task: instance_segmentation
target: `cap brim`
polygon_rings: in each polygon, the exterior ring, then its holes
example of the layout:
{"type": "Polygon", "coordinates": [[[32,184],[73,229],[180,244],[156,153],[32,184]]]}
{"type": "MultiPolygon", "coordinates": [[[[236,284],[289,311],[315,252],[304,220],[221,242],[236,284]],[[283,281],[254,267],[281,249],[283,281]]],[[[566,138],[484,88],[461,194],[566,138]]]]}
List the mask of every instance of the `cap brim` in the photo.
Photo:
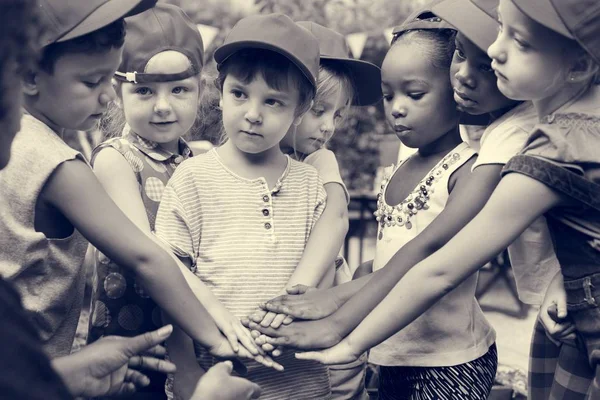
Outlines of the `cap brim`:
{"type": "Polygon", "coordinates": [[[278,47],[263,42],[251,41],[235,41],[237,42],[223,45],[216,50],[215,51],[213,57],[217,64],[217,68],[231,56],[239,50],[250,48],[260,49],[273,51],[282,55],[287,58],[300,69],[303,74],[309,81],[315,90],[317,86],[316,80],[311,71],[300,60],[290,53],[278,47]]]}
{"type": "Polygon", "coordinates": [[[82,36],[102,28],[116,21],[121,18],[129,17],[138,14],[151,8],[157,3],[157,0],[119,0],[106,2],[96,9],[82,21],[71,30],[57,40],[56,42],[66,41],[74,38],[82,36]]]}
{"type": "Polygon", "coordinates": [[[478,47],[485,52],[497,38],[497,21],[488,14],[472,3],[468,0],[446,0],[432,7],[432,12],[453,26],[478,47]]]}
{"type": "Polygon", "coordinates": [[[570,39],[575,39],[557,13],[550,0],[512,0],[515,5],[526,15],[530,18],[542,25],[570,39]]]}
{"type": "Polygon", "coordinates": [[[353,82],[355,90],[355,94],[352,105],[357,106],[366,106],[376,103],[382,99],[383,95],[381,89],[381,72],[380,68],[373,64],[365,61],[348,58],[341,58],[322,56],[319,59],[338,63],[344,66],[350,71],[353,76],[353,82]]]}

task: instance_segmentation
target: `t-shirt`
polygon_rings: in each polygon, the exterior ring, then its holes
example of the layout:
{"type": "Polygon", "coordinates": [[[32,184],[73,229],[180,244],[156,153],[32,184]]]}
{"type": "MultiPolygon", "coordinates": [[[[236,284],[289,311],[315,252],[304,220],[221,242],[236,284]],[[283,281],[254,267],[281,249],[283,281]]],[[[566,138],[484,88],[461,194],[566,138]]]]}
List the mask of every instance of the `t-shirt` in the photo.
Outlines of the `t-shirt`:
{"type": "MultiPolygon", "coordinates": [[[[544,216],[535,220],[508,248],[509,256],[520,300],[528,304],[541,304],[548,286],[560,267],[553,248],[551,236],[544,216]]],[[[475,132],[468,144],[478,152],[478,157],[472,168],[473,170],[482,165],[504,165],[513,157],[522,151],[537,120],[537,114],[531,102],[523,102],[490,124],[483,132],[475,132]]]]}
{"type": "Polygon", "coordinates": [[[0,399],[55,400],[68,400],[72,398],[62,380],[53,369],[47,356],[44,352],[38,335],[21,303],[19,295],[13,287],[4,279],[0,278],[0,372],[0,399]]]}
{"type": "Polygon", "coordinates": [[[317,150],[304,158],[304,162],[316,168],[324,184],[333,183],[337,183],[342,186],[348,202],[350,201],[350,196],[345,184],[344,183],[341,176],[338,162],[334,153],[330,150],[324,148],[317,150]]]}
{"type": "Polygon", "coordinates": [[[28,113],[21,119],[21,131],[16,135],[12,148],[12,157],[7,167],[0,172],[0,268],[0,275],[12,283],[21,296],[24,307],[31,313],[33,323],[43,341],[46,352],[52,357],[70,354],[84,298],[85,272],[82,266],[88,243],[76,229],[66,238],[48,238],[41,232],[36,231],[34,222],[36,206],[39,195],[50,176],[62,163],[82,156],[70,147],[48,126],[28,113]]]}
{"type": "MultiPolygon", "coordinates": [[[[225,165],[216,148],[208,152],[184,161],[175,172],[164,191],[156,222],[156,233],[178,257],[190,259],[194,272],[230,312],[237,317],[246,317],[257,309],[257,305],[274,297],[284,288],[299,262],[312,228],[325,208],[326,193],[318,173],[312,166],[287,158],[287,167],[275,186],[269,189],[265,178],[247,179],[239,176],[225,165]]],[[[244,361],[248,368],[247,378],[261,386],[262,391],[261,399],[326,399],[331,395],[327,367],[319,363],[295,359],[293,351],[288,351],[276,359],[286,368],[283,374],[252,361],[244,361]]],[[[217,361],[198,345],[196,351],[200,365],[206,370],[217,361]]]]}

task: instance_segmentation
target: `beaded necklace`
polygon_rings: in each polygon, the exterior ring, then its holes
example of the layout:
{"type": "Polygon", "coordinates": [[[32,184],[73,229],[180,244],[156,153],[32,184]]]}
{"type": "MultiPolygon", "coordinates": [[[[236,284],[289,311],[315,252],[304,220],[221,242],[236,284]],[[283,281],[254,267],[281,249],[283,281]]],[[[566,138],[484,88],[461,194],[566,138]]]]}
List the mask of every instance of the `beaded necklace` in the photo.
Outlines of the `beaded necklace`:
{"type": "Polygon", "coordinates": [[[428,201],[434,192],[434,185],[452,165],[462,158],[458,152],[453,152],[448,154],[433,167],[419,183],[413,191],[401,202],[394,206],[388,205],[385,201],[385,192],[391,178],[400,166],[392,166],[384,175],[381,185],[381,189],[377,196],[377,210],[373,213],[380,226],[378,236],[379,241],[383,238],[383,231],[385,227],[398,226],[408,229],[412,228],[411,218],[417,214],[420,210],[426,210],[429,208],[428,201]]]}

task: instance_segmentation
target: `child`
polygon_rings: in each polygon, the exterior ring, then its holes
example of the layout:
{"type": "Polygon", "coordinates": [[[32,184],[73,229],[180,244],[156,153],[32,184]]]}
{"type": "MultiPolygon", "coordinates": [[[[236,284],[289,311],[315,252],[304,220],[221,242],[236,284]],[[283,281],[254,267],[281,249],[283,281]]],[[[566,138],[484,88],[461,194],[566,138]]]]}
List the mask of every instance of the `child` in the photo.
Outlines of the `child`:
{"type": "MultiPolygon", "coordinates": [[[[522,154],[511,159],[504,169],[504,176],[491,198],[479,215],[441,249],[410,271],[388,296],[363,322],[357,329],[339,344],[318,357],[329,362],[346,361],[406,325],[506,246],[538,216],[546,212],[562,274],[557,275],[556,280],[564,279],[569,315],[574,322],[579,340],[587,352],[595,377],[587,395],[590,399],[600,397],[596,319],[598,295],[595,289],[600,262],[597,243],[600,238],[600,186],[596,185],[599,160],[596,151],[599,137],[600,91],[595,83],[600,57],[600,46],[595,41],[600,31],[597,3],[572,1],[538,2],[523,0],[500,0],[498,15],[501,26],[497,40],[488,50],[498,81],[498,88],[510,98],[532,101],[540,123],[535,127],[522,154]],[[373,332],[371,326],[379,326],[380,330],[373,332]],[[427,282],[428,291],[423,288],[422,282],[427,282]],[[390,310],[394,310],[394,319],[390,318],[390,310]],[[478,242],[478,246],[472,246],[475,237],[478,242]]],[[[566,310],[559,310],[558,317],[566,317],[566,310]]],[[[551,288],[561,288],[553,283],[551,288]]]]}
{"type": "MultiPolygon", "coordinates": [[[[306,269],[296,269],[312,227],[323,211],[326,195],[322,182],[313,167],[292,160],[281,152],[278,144],[292,125],[299,125],[314,98],[319,64],[319,48],[317,40],[307,31],[282,14],[248,16],[236,24],[214,56],[219,68],[217,83],[220,90],[224,129],[229,140],[220,147],[183,162],[169,182],[163,195],[156,222],[157,233],[214,293],[217,298],[238,318],[251,314],[259,302],[264,302],[288,285],[304,282],[313,272],[306,269]]],[[[285,372],[277,373],[252,362],[248,364],[248,378],[262,386],[262,399],[309,398],[322,399],[330,397],[330,390],[327,369],[317,363],[297,361],[289,352],[277,359],[285,368],[285,372]]],[[[168,343],[170,357],[178,364],[195,356],[189,339],[182,338],[178,343],[174,339],[168,343]]],[[[196,348],[200,365],[205,368],[215,362],[201,349],[196,348]]]]}
{"type": "MultiPolygon", "coordinates": [[[[196,118],[200,93],[199,75],[203,65],[203,44],[199,31],[183,10],[175,6],[159,3],[152,9],[127,19],[127,30],[121,63],[115,76],[118,106],[113,106],[111,119],[124,119],[127,123],[126,133],[99,145],[91,155],[95,174],[114,201],[139,228],[147,232],[153,231],[156,214],[163,190],[176,167],[192,153],[181,136],[189,131],[196,118]],[[129,76],[132,71],[140,72],[129,76]]],[[[119,335],[130,336],[153,330],[162,325],[160,310],[135,279],[134,274],[109,260],[100,251],[94,250],[98,283],[88,342],[93,342],[104,335],[119,335]]],[[[166,398],[164,387],[166,376],[156,373],[151,376],[151,385],[135,394],[143,399],[166,398]]]]}
{"type": "MultiPolygon", "coordinates": [[[[0,174],[0,182],[7,205],[0,219],[0,229],[3,233],[0,257],[3,275],[16,285],[51,358],[70,353],[82,304],[84,280],[84,272],[81,266],[87,247],[86,237],[97,248],[113,260],[135,272],[137,278],[155,301],[191,334],[209,348],[213,354],[227,356],[236,354],[183,279],[172,257],[141,231],[114,205],[79,153],[72,150],[62,141],[61,134],[66,129],[87,130],[94,126],[114,96],[111,79],[120,62],[125,31],[122,17],[144,11],[153,5],[155,1],[119,2],[102,0],[79,2],[60,0],[39,1],[40,19],[44,27],[42,56],[38,64],[23,72],[24,107],[26,114],[21,121],[21,130],[15,140],[12,163],[0,174]]],[[[240,349],[239,354],[250,355],[246,350],[240,349]]]]}

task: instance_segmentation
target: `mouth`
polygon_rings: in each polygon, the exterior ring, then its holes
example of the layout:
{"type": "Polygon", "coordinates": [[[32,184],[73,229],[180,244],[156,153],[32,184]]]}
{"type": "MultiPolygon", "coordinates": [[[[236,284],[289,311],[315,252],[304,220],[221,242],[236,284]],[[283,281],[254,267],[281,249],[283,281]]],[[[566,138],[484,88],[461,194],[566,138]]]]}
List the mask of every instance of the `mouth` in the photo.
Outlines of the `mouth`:
{"type": "Polygon", "coordinates": [[[103,115],[105,113],[99,113],[95,114],[93,114],[92,113],[91,118],[97,119],[100,119],[103,115]]]}
{"type": "Polygon", "coordinates": [[[325,145],[326,141],[324,140],[325,139],[312,137],[308,139],[310,140],[314,143],[321,147],[325,145]]]}
{"type": "Polygon", "coordinates": [[[150,122],[150,124],[160,126],[167,126],[175,123],[177,121],[160,121],[158,122],[150,122]]]}
{"type": "Polygon", "coordinates": [[[411,130],[412,129],[408,127],[400,124],[394,124],[393,127],[394,132],[398,134],[407,132],[411,130]]]}
{"type": "Polygon", "coordinates": [[[466,108],[470,108],[475,107],[477,103],[478,102],[470,98],[463,93],[455,89],[454,90],[454,99],[457,103],[460,106],[466,108]]]}
{"type": "Polygon", "coordinates": [[[263,137],[263,136],[255,132],[251,131],[246,131],[242,130],[241,132],[251,137],[263,137]]]}
{"type": "Polygon", "coordinates": [[[498,70],[496,65],[493,62],[491,66],[497,78],[508,81],[508,78],[498,70]]]}

